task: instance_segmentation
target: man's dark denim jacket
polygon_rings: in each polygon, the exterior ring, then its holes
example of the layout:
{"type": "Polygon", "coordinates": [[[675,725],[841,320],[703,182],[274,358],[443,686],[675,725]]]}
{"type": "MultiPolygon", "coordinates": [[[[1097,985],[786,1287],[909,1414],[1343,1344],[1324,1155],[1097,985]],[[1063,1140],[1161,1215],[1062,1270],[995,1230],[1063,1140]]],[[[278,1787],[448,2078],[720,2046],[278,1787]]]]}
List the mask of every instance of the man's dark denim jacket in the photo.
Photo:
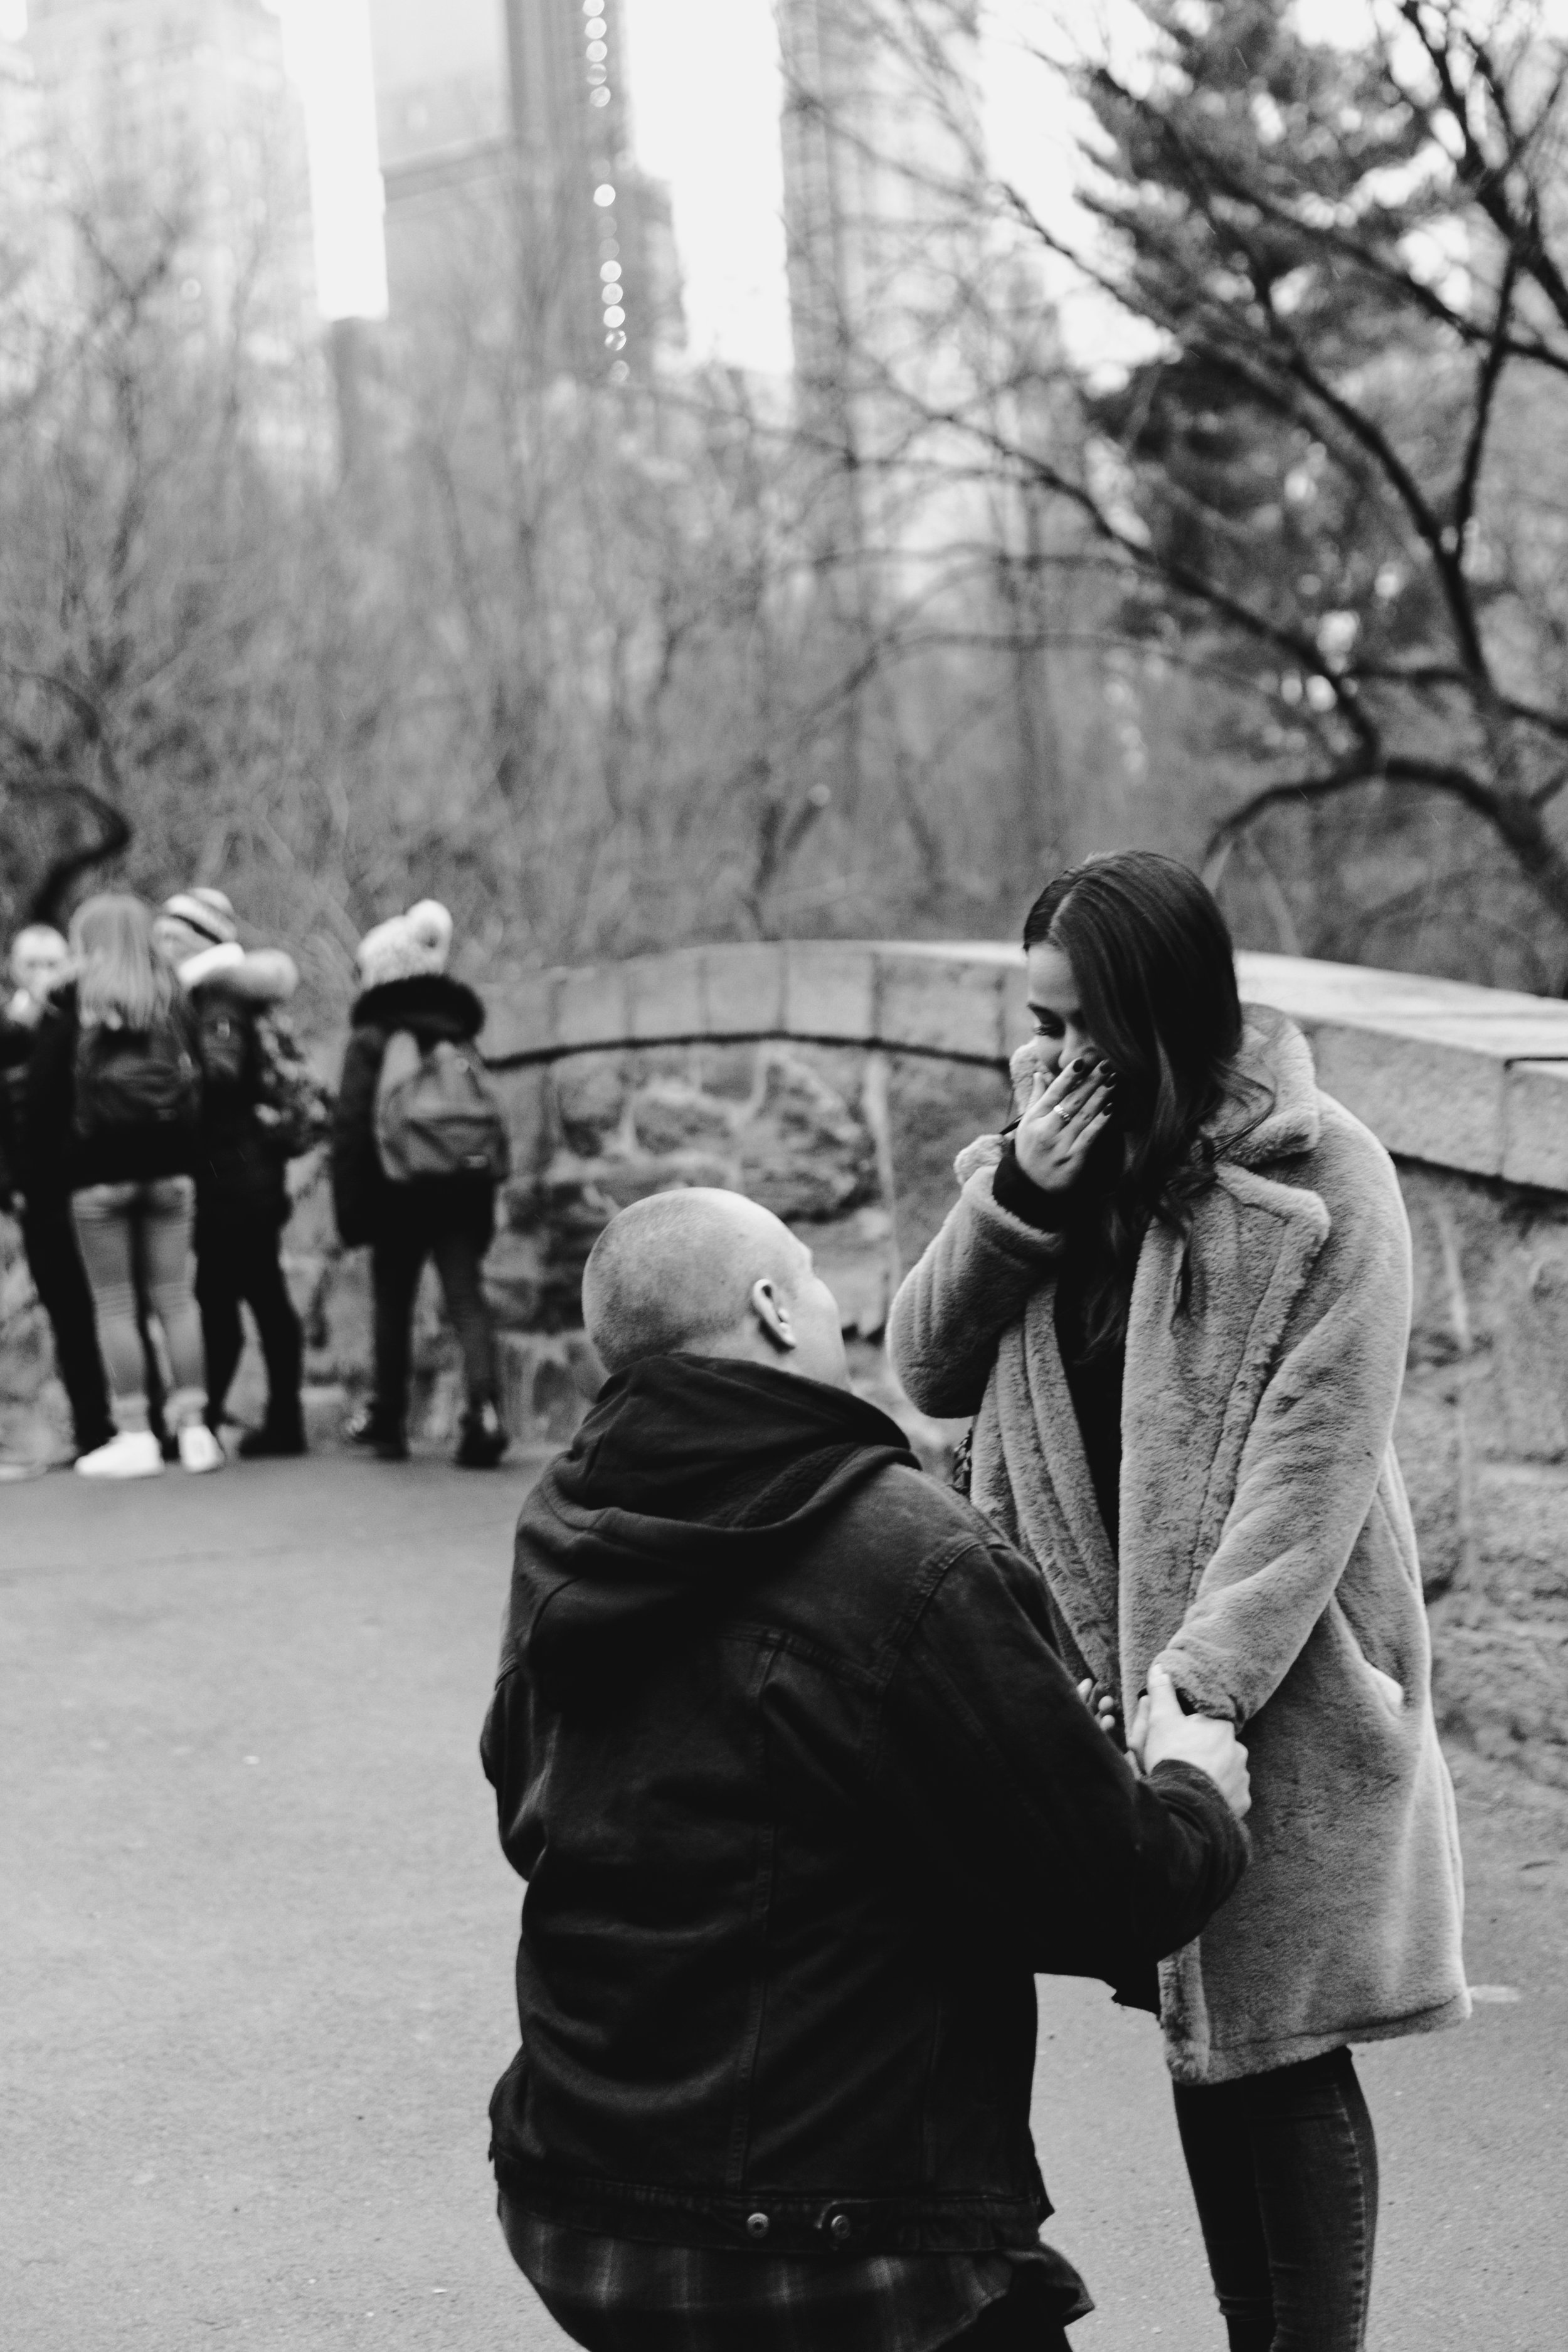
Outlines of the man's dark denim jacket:
{"type": "MultiPolygon", "coordinates": [[[[1179,1765],[1140,1781],[1089,1715],[1052,1649],[1042,1580],[966,1504],[899,1459],[899,1432],[847,1397],[820,1410],[862,1415],[860,1475],[842,1475],[797,1538],[693,1528],[690,1556],[640,1551],[630,1515],[611,1512],[614,1559],[596,1553],[595,1513],[563,1505],[549,1474],[523,1512],[501,1671],[482,1744],[508,1856],[528,1884],[516,1975],[523,2044],[492,2099],[493,2157],[509,2199],[585,2230],[654,2241],[784,2252],[952,2251],[1028,2246],[1049,2210],[1028,2129],[1038,1971],[1125,1979],[1194,1937],[1241,1874],[1246,1843],[1211,1780],[1179,1765]]],[[[837,1393],[759,1370],[813,1403],[837,1393]]],[[[623,1383],[595,1420],[628,1409],[623,1383]]]]}

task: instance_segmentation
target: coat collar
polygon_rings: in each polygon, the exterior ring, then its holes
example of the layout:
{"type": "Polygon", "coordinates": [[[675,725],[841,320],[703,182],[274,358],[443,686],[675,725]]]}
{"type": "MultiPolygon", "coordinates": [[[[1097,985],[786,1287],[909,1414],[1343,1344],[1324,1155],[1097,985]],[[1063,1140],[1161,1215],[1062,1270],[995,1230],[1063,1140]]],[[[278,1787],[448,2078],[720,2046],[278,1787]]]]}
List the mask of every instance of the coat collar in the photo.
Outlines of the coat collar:
{"type": "Polygon", "coordinates": [[[1286,1015],[1263,1005],[1244,1006],[1245,1030],[1239,1065],[1244,1084],[1242,1101],[1227,1105],[1210,1131],[1220,1160],[1258,1171],[1275,1161],[1305,1154],[1316,1148],[1321,1133],[1321,1102],[1311,1053],[1304,1035],[1286,1015]]]}

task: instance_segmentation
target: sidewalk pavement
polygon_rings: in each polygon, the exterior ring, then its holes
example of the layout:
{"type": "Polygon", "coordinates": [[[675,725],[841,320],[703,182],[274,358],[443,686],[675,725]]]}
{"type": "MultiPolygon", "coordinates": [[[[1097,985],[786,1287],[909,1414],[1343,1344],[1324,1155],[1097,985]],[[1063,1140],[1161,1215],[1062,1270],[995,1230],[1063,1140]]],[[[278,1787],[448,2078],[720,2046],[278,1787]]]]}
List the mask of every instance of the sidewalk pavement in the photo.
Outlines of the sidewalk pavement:
{"type": "MultiPolygon", "coordinates": [[[[231,2344],[252,2352],[540,2352],[561,2344],[500,2244],[486,2161],[488,2090],[515,2045],[510,1977],[520,1889],[500,1858],[477,1753],[526,1467],[468,1476],[431,1461],[396,1467],[328,1456],[107,1488],[58,1475],[0,1493],[0,1970],[6,2180],[0,2302],[8,2352],[172,2352],[231,2344]]],[[[1568,1876],[1562,1804],[1473,1762],[1462,1773],[1471,1881],[1471,1974],[1498,1991],[1465,2032],[1370,2050],[1362,2063],[1384,2148],[1384,2223],[1371,2352],[1558,2352],[1568,2336],[1563,2129],[1568,2121],[1568,1876]]],[[[1100,2309],[1074,2332],[1075,2352],[1220,2352],[1224,2336],[1208,2291],[1152,2022],[1116,2011],[1098,1986],[1045,1984],[1036,2132],[1058,2212],[1050,2232],[1088,2273],[1100,2309]]]]}

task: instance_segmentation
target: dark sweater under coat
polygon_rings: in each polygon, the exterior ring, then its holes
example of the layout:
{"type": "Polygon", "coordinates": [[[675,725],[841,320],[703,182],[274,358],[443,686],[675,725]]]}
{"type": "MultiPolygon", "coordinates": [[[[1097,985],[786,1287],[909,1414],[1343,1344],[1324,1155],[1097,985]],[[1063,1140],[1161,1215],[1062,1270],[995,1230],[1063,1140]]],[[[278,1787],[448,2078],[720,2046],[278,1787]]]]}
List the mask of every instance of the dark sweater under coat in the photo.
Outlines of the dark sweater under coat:
{"type": "Polygon", "coordinates": [[[482,1741],[506,1855],[528,1884],[516,1972],[522,2046],[492,2100],[493,2159],[510,2200],[575,2227],[643,2240],[785,2252],[956,2252],[1029,2245],[1048,2209],[1029,2129],[1037,1970],[1123,1979],[1188,1941],[1230,1893],[1244,1868],[1246,1843],[1212,1780],[1180,1765],[1138,1780],[1083,1705],[1052,1646],[1041,1579],[963,1499],[918,1473],[899,1429],[861,1399],[758,1365],[666,1356],[619,1376],[523,1506],[499,1681],[482,1741]]]}
{"type": "Polygon", "coordinates": [[[345,1247],[362,1246],[402,1228],[431,1236],[441,1230],[465,1230],[482,1251],[493,1235],[495,1185],[489,1176],[463,1174],[395,1184],[382,1168],[375,1137],[375,1100],[382,1066],[391,1036],[403,1029],[412,1033],[423,1051],[437,1042],[471,1043],[484,1027],[485,1008],[474,990],[445,974],[424,974],[381,984],[363,992],[353,1008],[330,1149],[333,1201],[339,1235],[345,1247]]]}

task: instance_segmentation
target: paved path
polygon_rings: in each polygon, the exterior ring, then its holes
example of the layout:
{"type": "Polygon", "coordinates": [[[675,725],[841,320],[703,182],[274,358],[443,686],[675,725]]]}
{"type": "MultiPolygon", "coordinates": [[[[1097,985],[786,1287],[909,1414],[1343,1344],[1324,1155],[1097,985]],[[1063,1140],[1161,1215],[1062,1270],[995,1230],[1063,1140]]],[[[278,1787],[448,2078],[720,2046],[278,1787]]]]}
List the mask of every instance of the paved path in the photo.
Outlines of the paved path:
{"type": "MultiPolygon", "coordinates": [[[[500,1858],[474,1745],[489,1686],[521,1471],[479,1478],[421,1461],[402,1469],[324,1458],[103,1490],[62,1477],[0,1490],[0,2007],[5,2023],[0,2334],[9,2352],[170,2352],[226,2345],[279,2352],[362,2347],[405,2352],[538,2352],[562,2343],[508,2263],[490,2219],[484,2101],[514,2042],[509,1979],[518,1890],[500,1858]]],[[[1467,1772],[1474,1977],[1521,1995],[1483,2008],[1468,2032],[1368,2053],[1364,2066],[1384,2148],[1385,2226],[1373,2352],[1560,2352],[1568,2336],[1563,2138],[1568,2117],[1567,1874],[1556,1807],[1520,1805],[1504,1776],[1467,1772]]],[[[1075,2332],[1075,2352],[1220,2352],[1151,2025],[1114,2011],[1096,1987],[1047,1985],[1036,2130],[1059,2210],[1053,2228],[1100,2294],[1100,2311],[1075,2332]]]]}

